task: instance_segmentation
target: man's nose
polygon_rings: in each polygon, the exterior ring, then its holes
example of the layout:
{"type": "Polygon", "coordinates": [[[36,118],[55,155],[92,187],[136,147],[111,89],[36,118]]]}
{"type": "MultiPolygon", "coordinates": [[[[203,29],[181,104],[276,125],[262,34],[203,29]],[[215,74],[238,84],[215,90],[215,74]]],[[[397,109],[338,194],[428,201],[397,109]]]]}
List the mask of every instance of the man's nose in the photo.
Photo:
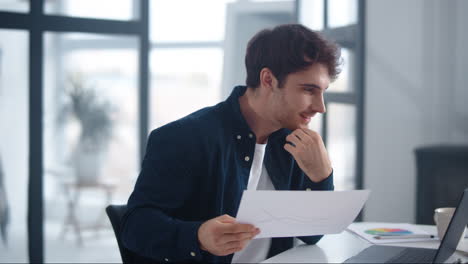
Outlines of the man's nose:
{"type": "Polygon", "coordinates": [[[326,107],[324,101],[323,96],[320,97],[313,101],[310,107],[310,108],[313,112],[317,112],[322,114],[326,112],[326,107]]]}

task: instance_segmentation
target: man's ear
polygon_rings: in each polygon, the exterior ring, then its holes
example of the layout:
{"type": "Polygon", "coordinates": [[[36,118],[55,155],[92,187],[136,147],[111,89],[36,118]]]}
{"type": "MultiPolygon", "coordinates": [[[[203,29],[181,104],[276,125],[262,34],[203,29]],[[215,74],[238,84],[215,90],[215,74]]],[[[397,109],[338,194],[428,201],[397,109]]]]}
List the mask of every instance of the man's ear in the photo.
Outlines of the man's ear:
{"type": "Polygon", "coordinates": [[[271,88],[277,87],[278,82],[276,78],[273,74],[271,70],[267,68],[263,68],[260,72],[260,83],[262,87],[273,89],[271,88]]]}

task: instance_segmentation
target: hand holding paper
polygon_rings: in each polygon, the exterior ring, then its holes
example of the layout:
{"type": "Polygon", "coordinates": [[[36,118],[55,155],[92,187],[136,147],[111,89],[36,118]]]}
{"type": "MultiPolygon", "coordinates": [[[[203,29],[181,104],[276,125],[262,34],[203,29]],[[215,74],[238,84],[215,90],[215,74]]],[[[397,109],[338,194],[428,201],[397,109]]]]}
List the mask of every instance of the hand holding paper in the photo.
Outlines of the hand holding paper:
{"type": "Polygon", "coordinates": [[[358,190],[356,191],[244,191],[236,219],[238,222],[251,224],[259,228],[261,232],[254,238],[271,237],[280,237],[303,236],[330,234],[341,233],[356,217],[367,199],[370,192],[367,190],[358,190]]]}

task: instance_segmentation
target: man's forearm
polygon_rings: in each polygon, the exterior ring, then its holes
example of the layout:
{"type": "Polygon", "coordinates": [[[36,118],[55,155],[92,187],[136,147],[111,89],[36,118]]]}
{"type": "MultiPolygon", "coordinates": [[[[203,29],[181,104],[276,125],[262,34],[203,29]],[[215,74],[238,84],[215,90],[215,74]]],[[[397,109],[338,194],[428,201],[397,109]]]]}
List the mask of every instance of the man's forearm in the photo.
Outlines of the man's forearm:
{"type": "Polygon", "coordinates": [[[197,237],[197,231],[202,222],[183,221],[169,216],[157,208],[140,207],[135,209],[129,213],[122,226],[122,241],[124,246],[131,251],[138,255],[158,261],[182,262],[189,261],[201,261],[202,259],[197,237]]]}

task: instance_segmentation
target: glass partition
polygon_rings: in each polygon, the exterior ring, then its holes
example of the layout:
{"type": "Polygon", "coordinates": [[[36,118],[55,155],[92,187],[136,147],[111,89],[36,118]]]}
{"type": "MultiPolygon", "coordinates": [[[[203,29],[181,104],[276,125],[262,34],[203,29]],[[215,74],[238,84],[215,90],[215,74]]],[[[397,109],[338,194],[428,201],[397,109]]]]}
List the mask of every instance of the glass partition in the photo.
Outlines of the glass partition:
{"type": "Polygon", "coordinates": [[[27,211],[28,183],[28,154],[29,142],[28,138],[29,126],[29,121],[28,56],[28,32],[16,30],[0,30],[0,136],[0,263],[11,263],[15,262],[24,263],[28,262],[27,211]]]}
{"type": "Polygon", "coordinates": [[[200,49],[195,48],[191,49],[154,49],[151,53],[150,64],[152,79],[151,97],[150,130],[180,118],[197,110],[204,107],[216,104],[221,100],[221,90],[220,88],[223,52],[220,48],[204,48],[200,49]]]}
{"type": "Polygon", "coordinates": [[[356,106],[352,105],[336,103],[330,103],[328,106],[327,120],[328,124],[327,137],[327,147],[334,171],[335,190],[344,190],[355,189],[355,177],[356,155],[356,106]]]}
{"type": "Polygon", "coordinates": [[[355,75],[353,70],[355,69],[354,64],[355,66],[355,61],[354,51],[350,49],[345,48],[341,48],[341,73],[335,81],[329,85],[327,92],[336,92],[343,93],[354,92],[355,88],[354,87],[354,83],[355,83],[353,78],[355,75]]]}
{"type": "Polygon", "coordinates": [[[298,9],[299,21],[304,25],[310,28],[310,29],[319,31],[324,28],[324,0],[302,0],[298,2],[299,6],[298,9]]]}
{"type": "Polygon", "coordinates": [[[151,0],[150,3],[150,37],[152,41],[159,42],[171,42],[222,41],[224,37],[225,26],[226,4],[236,0],[201,0],[193,1],[173,0],[169,1],[165,0],[151,0]],[[205,15],[207,11],[210,15],[205,15]]]}
{"type": "Polygon", "coordinates": [[[0,0],[0,11],[10,11],[14,12],[25,13],[29,12],[30,5],[29,1],[19,0],[0,0]]]}
{"type": "Polygon", "coordinates": [[[137,11],[139,6],[140,0],[64,0],[60,0],[58,1],[45,1],[45,13],[52,15],[60,15],[78,17],[103,19],[126,20],[133,20],[138,18],[139,16],[137,11]]]}
{"type": "Polygon", "coordinates": [[[311,120],[309,124],[309,129],[313,130],[323,136],[323,130],[322,132],[323,126],[323,114],[321,114],[317,113],[311,120]]]}
{"type": "MultiPolygon", "coordinates": [[[[328,0],[328,27],[332,28],[345,26],[357,23],[357,9],[358,5],[357,0],[328,0]]],[[[308,0],[303,0],[306,1],[308,0]]]]}
{"type": "Polygon", "coordinates": [[[119,262],[120,258],[116,240],[104,210],[109,203],[126,203],[138,172],[138,89],[137,78],[138,66],[137,39],[132,37],[63,33],[46,33],[44,49],[45,67],[44,90],[44,176],[45,232],[45,258],[47,262],[119,262]]]}

